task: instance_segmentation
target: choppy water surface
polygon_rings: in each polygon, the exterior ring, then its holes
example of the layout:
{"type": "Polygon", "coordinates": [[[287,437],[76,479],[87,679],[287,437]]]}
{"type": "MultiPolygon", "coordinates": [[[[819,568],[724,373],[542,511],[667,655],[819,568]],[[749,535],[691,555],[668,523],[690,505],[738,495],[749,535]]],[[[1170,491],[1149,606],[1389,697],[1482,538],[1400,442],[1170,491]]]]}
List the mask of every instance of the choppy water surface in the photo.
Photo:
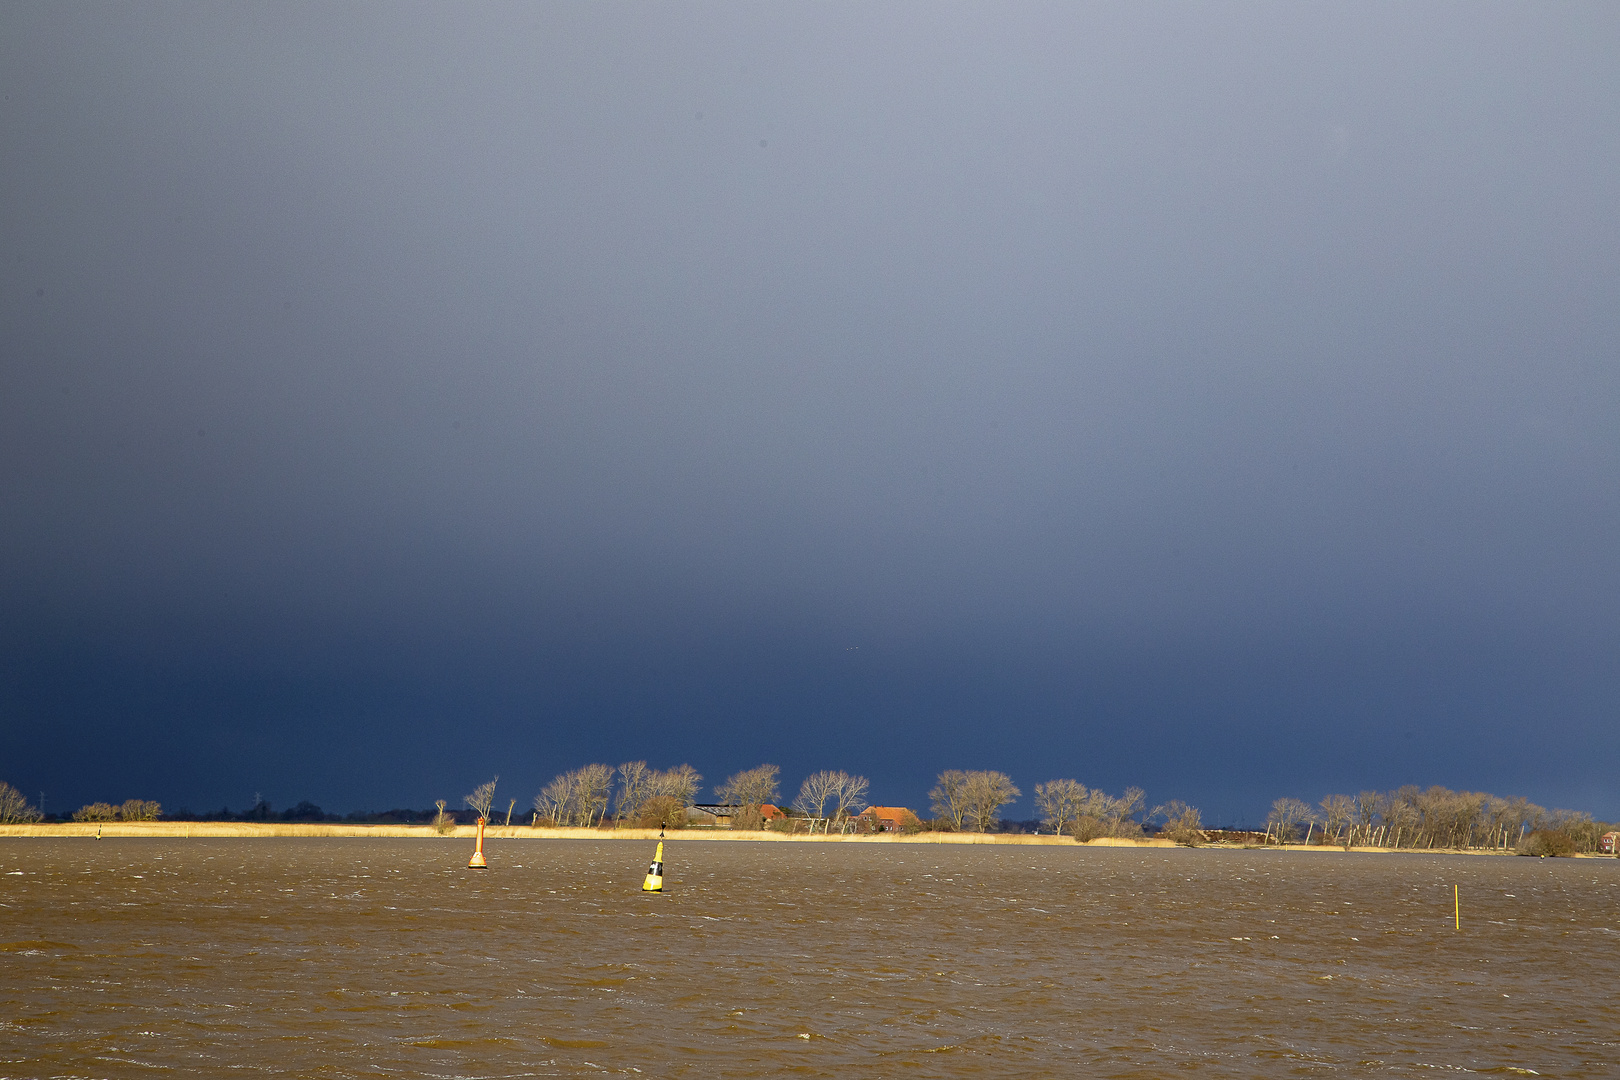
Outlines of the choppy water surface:
{"type": "Polygon", "coordinates": [[[0,840],[0,1077],[299,1076],[525,1077],[644,1072],[675,1076],[1207,1076],[1432,1075],[1434,1069],[1570,1077],[1620,1076],[1620,862],[1245,851],[670,842],[664,896],[637,892],[652,846],[643,842],[509,841],[491,844],[491,871],[467,871],[465,840],[0,840]],[[1463,930],[1452,929],[1452,885],[1462,887],[1463,930]]]}

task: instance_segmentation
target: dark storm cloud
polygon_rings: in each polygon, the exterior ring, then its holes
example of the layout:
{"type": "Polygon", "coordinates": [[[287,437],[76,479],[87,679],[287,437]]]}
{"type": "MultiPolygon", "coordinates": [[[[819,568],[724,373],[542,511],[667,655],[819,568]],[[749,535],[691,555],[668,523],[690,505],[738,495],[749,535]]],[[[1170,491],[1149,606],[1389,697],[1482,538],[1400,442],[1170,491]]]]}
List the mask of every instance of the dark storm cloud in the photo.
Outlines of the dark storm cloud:
{"type": "Polygon", "coordinates": [[[253,785],[331,803],[415,800],[496,769],[530,786],[585,756],[690,758],[712,775],[759,760],[865,768],[915,802],[935,768],[983,761],[1031,783],[1051,772],[1254,807],[1263,793],[1418,781],[1509,788],[1620,815],[1599,763],[1523,760],[1524,726],[1567,746],[1592,740],[1615,708],[1617,368],[1620,21],[1606,6],[1015,6],[78,7],[11,5],[0,18],[4,201],[0,201],[0,599],[7,611],[5,768],[20,783],[135,785],[160,766],[140,753],[70,747],[69,729],[118,745],[142,730],[182,744],[169,798],[243,801],[253,785]],[[384,731],[402,740],[365,780],[339,764],[384,731]],[[466,745],[466,726],[500,735],[499,752],[466,745]]]}

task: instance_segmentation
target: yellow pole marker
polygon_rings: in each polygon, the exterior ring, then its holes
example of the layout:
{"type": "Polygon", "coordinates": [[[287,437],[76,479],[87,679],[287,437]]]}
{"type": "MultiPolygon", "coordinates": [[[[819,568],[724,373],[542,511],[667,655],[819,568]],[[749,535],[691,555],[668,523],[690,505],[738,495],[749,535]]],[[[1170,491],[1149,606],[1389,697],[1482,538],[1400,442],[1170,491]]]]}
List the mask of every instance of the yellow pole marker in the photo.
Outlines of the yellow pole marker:
{"type": "Polygon", "coordinates": [[[655,857],[644,880],[641,891],[648,892],[663,892],[663,842],[660,841],[657,846],[655,857]]]}
{"type": "Polygon", "coordinates": [[[486,819],[480,815],[477,822],[477,838],[475,851],[468,864],[469,868],[476,868],[480,869],[487,868],[487,863],[483,851],[483,844],[486,819]]]}
{"type": "Polygon", "coordinates": [[[1460,930],[1460,900],[1459,887],[1454,883],[1454,910],[1455,926],[1457,930],[1460,930]]]}

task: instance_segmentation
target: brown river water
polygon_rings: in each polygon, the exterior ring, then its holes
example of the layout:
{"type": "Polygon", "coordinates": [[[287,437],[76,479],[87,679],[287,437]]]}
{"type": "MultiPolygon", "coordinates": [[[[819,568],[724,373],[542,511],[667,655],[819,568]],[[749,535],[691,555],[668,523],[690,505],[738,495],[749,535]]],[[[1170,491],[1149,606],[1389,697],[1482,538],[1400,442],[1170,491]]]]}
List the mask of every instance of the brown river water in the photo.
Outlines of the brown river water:
{"type": "Polygon", "coordinates": [[[641,841],[509,840],[489,844],[490,870],[469,871],[464,839],[0,839],[0,1077],[515,1077],[655,1074],[674,1077],[841,1076],[1171,1077],[1432,1076],[1438,1071],[1562,1077],[1620,1077],[1620,861],[1180,849],[709,842],[670,839],[665,894],[638,892],[653,846],[641,841]],[[1453,885],[1461,895],[1462,929],[1454,928],[1453,885]]]}

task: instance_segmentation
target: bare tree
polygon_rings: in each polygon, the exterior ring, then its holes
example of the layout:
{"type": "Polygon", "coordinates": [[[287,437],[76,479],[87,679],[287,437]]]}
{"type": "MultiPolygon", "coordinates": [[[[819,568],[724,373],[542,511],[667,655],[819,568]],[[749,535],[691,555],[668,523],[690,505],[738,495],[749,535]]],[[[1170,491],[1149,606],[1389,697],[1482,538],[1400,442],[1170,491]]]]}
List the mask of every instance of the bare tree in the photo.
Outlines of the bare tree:
{"type": "Polygon", "coordinates": [[[1378,822],[1380,800],[1379,793],[1372,791],[1363,791],[1354,796],[1355,822],[1355,830],[1360,836],[1362,844],[1372,843],[1373,831],[1378,822]]]}
{"type": "Polygon", "coordinates": [[[652,773],[649,782],[651,797],[662,797],[674,801],[683,809],[693,803],[703,777],[691,765],[683,764],[672,769],[652,773]]]}
{"type": "Polygon", "coordinates": [[[476,787],[472,793],[464,796],[464,802],[468,807],[476,812],[479,818],[487,820],[490,812],[498,779],[498,775],[490,781],[476,787]]]}
{"type": "Polygon", "coordinates": [[[852,814],[858,814],[867,807],[865,796],[869,788],[869,781],[864,776],[854,776],[839,770],[837,774],[833,797],[834,801],[834,822],[840,824],[847,820],[852,814]]]}
{"type": "Polygon", "coordinates": [[[645,828],[679,828],[688,823],[687,814],[687,804],[671,796],[663,795],[653,795],[644,802],[638,822],[639,826],[645,828]]]}
{"type": "Polygon", "coordinates": [[[1128,837],[1141,836],[1143,829],[1135,816],[1143,811],[1145,804],[1145,794],[1141,788],[1132,787],[1126,789],[1122,796],[1114,797],[1100,791],[1092,791],[1084,816],[1098,821],[1098,834],[1113,837],[1128,837]]]}
{"type": "Polygon", "coordinates": [[[1311,808],[1301,800],[1293,798],[1280,798],[1274,801],[1268,820],[1268,831],[1275,835],[1279,843],[1287,843],[1292,839],[1298,824],[1314,820],[1311,808]]]}
{"type": "Polygon", "coordinates": [[[576,806],[575,820],[579,825],[588,827],[605,819],[611,791],[614,769],[606,764],[589,764],[574,771],[576,806]]]}
{"type": "Polygon", "coordinates": [[[437,813],[432,822],[435,831],[442,835],[448,834],[455,828],[456,822],[452,815],[446,810],[447,800],[440,799],[435,802],[437,813]]]}
{"type": "Polygon", "coordinates": [[[949,820],[953,829],[961,830],[967,811],[967,797],[966,793],[968,774],[961,770],[947,770],[938,775],[936,786],[929,793],[932,811],[938,816],[949,820]]]}
{"type": "Polygon", "coordinates": [[[150,800],[132,799],[125,801],[119,809],[118,814],[123,821],[148,821],[157,820],[161,815],[161,806],[158,802],[150,800]]]}
{"type": "Polygon", "coordinates": [[[866,808],[865,796],[869,788],[869,781],[863,776],[853,776],[842,770],[817,772],[806,778],[793,804],[795,808],[808,817],[822,820],[834,826],[840,825],[866,808]]]}
{"type": "Polygon", "coordinates": [[[1200,811],[1180,800],[1172,800],[1153,809],[1152,816],[1161,818],[1164,822],[1160,835],[1179,844],[1192,847],[1200,846],[1206,840],[1202,830],[1200,811]]]}
{"type": "Polygon", "coordinates": [[[1086,841],[1102,837],[1137,837],[1142,835],[1144,829],[1136,817],[1144,809],[1145,795],[1141,788],[1128,788],[1122,796],[1116,797],[1097,789],[1081,789],[1084,793],[1081,799],[1078,813],[1072,826],[1072,834],[1079,840],[1086,841]]]}
{"type": "Polygon", "coordinates": [[[577,777],[573,771],[554,777],[533,799],[533,807],[537,814],[560,826],[571,825],[577,808],[578,800],[575,788],[577,777]]]}
{"type": "Polygon", "coordinates": [[[1419,789],[1411,785],[1407,785],[1395,791],[1386,793],[1380,800],[1380,814],[1384,827],[1384,845],[1390,847],[1413,846],[1417,837],[1420,820],[1415,804],[1419,789]]]}
{"type": "Polygon", "coordinates": [[[0,781],[0,824],[23,824],[36,822],[42,819],[42,813],[30,804],[22,794],[8,783],[0,781]]]}
{"type": "Polygon", "coordinates": [[[1507,848],[1515,846],[1524,836],[1528,828],[1545,813],[1522,796],[1495,800],[1491,809],[1491,842],[1493,846],[1507,848]]]}
{"type": "Polygon", "coordinates": [[[634,820],[639,818],[644,804],[651,795],[651,775],[646,762],[638,760],[621,764],[618,769],[618,788],[615,799],[614,810],[616,818],[622,821],[627,819],[634,820]]]}
{"type": "Polygon", "coordinates": [[[828,802],[834,799],[840,773],[823,770],[807,776],[802,783],[800,790],[793,803],[793,807],[808,818],[823,819],[828,816],[826,810],[828,802]]]}
{"type": "Polygon", "coordinates": [[[533,806],[537,816],[544,816],[559,825],[589,827],[602,821],[605,817],[612,787],[613,767],[603,764],[590,764],[557,776],[534,798],[533,806]]]}
{"type": "Polygon", "coordinates": [[[1001,807],[1013,802],[1021,793],[1007,774],[997,771],[976,771],[967,773],[966,794],[967,809],[964,818],[978,832],[989,832],[997,823],[1001,807]]]}
{"type": "Polygon", "coordinates": [[[1052,826],[1057,834],[1063,834],[1066,830],[1070,831],[1084,809],[1089,793],[1084,785],[1072,779],[1059,779],[1036,785],[1034,789],[1035,804],[1044,824],[1052,826]]]}
{"type": "MultiPolygon", "coordinates": [[[[1323,798],[1320,803],[1324,833],[1334,840],[1338,840],[1340,833],[1354,821],[1356,807],[1355,801],[1346,795],[1330,795],[1323,798]]],[[[1348,837],[1345,842],[1348,848],[1349,844],[1348,837]]]]}
{"type": "Polygon", "coordinates": [[[1556,827],[1573,841],[1575,851],[1591,853],[1599,851],[1602,835],[1608,830],[1606,826],[1594,820],[1590,813],[1583,811],[1568,811],[1554,809],[1554,818],[1558,823],[1556,827]]]}
{"type": "Polygon", "coordinates": [[[758,829],[762,824],[761,806],[780,797],[778,784],[779,768],[773,765],[765,764],[732,775],[716,789],[716,795],[722,803],[740,807],[739,812],[733,816],[731,827],[735,829],[758,829]]]}
{"type": "Polygon", "coordinates": [[[1486,797],[1481,807],[1479,827],[1479,838],[1485,846],[1501,846],[1506,832],[1505,819],[1508,801],[1492,795],[1486,797]]]}
{"type": "Polygon", "coordinates": [[[97,802],[83,806],[73,813],[72,819],[77,822],[103,822],[116,820],[120,809],[105,802],[97,802]]]}
{"type": "Polygon", "coordinates": [[[620,768],[621,783],[616,811],[621,818],[631,818],[643,827],[678,827],[685,822],[686,810],[694,800],[703,777],[690,765],[685,764],[663,771],[648,769],[644,762],[628,762],[620,768]]]}
{"type": "Polygon", "coordinates": [[[1547,811],[1522,796],[1511,799],[1511,809],[1509,813],[1509,840],[1515,845],[1522,840],[1528,831],[1540,830],[1545,820],[1547,811]]]}
{"type": "Polygon", "coordinates": [[[742,806],[753,805],[757,806],[770,801],[778,797],[778,786],[779,768],[773,765],[766,764],[734,774],[716,789],[716,796],[725,804],[742,806]]]}

